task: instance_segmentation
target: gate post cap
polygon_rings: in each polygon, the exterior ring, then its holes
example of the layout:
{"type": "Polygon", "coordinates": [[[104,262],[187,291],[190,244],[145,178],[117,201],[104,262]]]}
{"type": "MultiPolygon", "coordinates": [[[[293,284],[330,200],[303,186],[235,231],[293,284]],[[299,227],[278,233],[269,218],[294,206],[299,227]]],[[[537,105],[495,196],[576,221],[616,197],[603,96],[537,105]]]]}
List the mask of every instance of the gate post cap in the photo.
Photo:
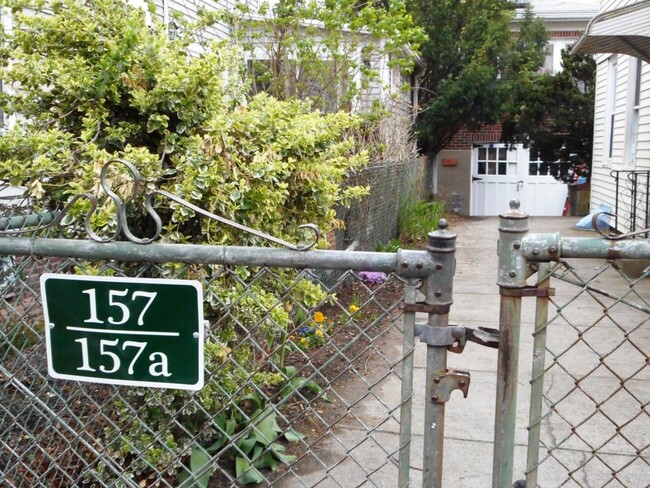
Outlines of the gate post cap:
{"type": "Polygon", "coordinates": [[[438,223],[438,229],[428,233],[428,250],[435,252],[453,252],[455,249],[455,242],[457,235],[449,230],[448,229],[448,221],[445,219],[440,219],[438,223]]]}
{"type": "Polygon", "coordinates": [[[509,202],[509,211],[498,216],[502,218],[517,219],[524,219],[530,216],[524,212],[520,211],[520,207],[521,205],[519,200],[515,199],[509,202]]]}

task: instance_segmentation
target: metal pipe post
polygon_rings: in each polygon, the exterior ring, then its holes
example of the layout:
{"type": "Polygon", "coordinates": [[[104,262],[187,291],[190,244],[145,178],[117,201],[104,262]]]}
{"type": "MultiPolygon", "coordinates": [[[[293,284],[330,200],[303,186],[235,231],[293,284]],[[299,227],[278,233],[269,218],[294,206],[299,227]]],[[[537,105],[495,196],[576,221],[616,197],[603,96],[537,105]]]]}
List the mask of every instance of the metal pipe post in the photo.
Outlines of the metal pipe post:
{"type": "Polygon", "coordinates": [[[520,324],[521,322],[521,304],[522,294],[517,292],[525,287],[526,279],[531,273],[522,252],[522,239],[528,232],[528,215],[518,211],[519,202],[514,201],[510,203],[511,211],[500,216],[498,253],[499,259],[498,283],[501,295],[500,310],[499,346],[497,370],[493,471],[492,488],[508,488],[512,485],[518,372],[520,324]]]}
{"type": "MultiPolygon", "coordinates": [[[[404,312],[403,327],[403,349],[401,393],[400,424],[399,466],[398,479],[398,488],[406,488],[410,486],[410,459],[412,412],[413,382],[415,325],[415,312],[404,312]]],[[[405,304],[415,304],[417,300],[417,282],[412,280],[408,284],[405,291],[405,304]]]]}
{"type": "MultiPolygon", "coordinates": [[[[536,298],[536,307],[531,385],[531,395],[529,415],[529,423],[528,446],[526,476],[526,486],[537,487],[537,470],[539,462],[539,448],[542,413],[544,378],[545,366],[546,338],[548,321],[549,299],[548,295],[541,295],[536,298]]],[[[542,290],[549,290],[551,263],[540,263],[538,269],[538,278],[537,289],[542,290]]]]}
{"type": "MultiPolygon", "coordinates": [[[[445,400],[438,397],[434,389],[434,381],[447,373],[447,346],[427,345],[426,390],[425,409],[423,477],[422,486],[426,488],[442,488],[444,442],[445,400]]],[[[447,230],[447,223],[444,219],[439,222],[439,230],[429,233],[429,241],[428,250],[434,262],[435,270],[427,279],[426,290],[426,305],[435,307],[437,313],[428,313],[428,327],[448,327],[448,320],[449,310],[453,301],[453,278],[455,270],[455,250],[456,234],[447,230]]]]}

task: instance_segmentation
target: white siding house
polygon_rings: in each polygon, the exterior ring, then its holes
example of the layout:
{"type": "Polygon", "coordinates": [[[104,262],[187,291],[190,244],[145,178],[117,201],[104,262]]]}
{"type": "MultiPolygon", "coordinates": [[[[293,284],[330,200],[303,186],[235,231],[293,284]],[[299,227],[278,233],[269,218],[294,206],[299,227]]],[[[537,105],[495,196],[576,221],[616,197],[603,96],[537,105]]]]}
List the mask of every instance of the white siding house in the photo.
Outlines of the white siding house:
{"type": "MultiPolygon", "coordinates": [[[[376,71],[378,75],[360,95],[353,102],[349,108],[353,111],[364,111],[369,109],[375,101],[380,101],[398,115],[412,115],[416,104],[412,99],[411,78],[402,74],[397,68],[392,68],[388,55],[380,56],[373,53],[367,61],[367,66],[376,71]]],[[[250,0],[238,3],[234,0],[153,0],[157,17],[169,26],[171,36],[177,28],[173,18],[180,16],[191,21],[197,20],[199,10],[212,11],[226,10],[232,12],[238,11],[236,5],[245,4],[248,10],[241,20],[259,22],[272,19],[269,13],[262,16],[256,14],[262,4],[272,7],[277,1],[250,0]]],[[[244,62],[251,60],[265,60],[271,57],[269,50],[273,50],[273,39],[258,38],[252,42],[253,48],[248,52],[243,53],[244,62]]],[[[229,24],[221,22],[207,30],[203,41],[229,39],[234,35],[229,24]]],[[[366,36],[362,34],[358,49],[350,55],[361,61],[364,46],[376,43],[382,43],[382,39],[374,39],[369,32],[366,36]]],[[[318,41],[322,36],[324,27],[317,22],[307,21],[304,26],[303,35],[312,35],[318,41]]],[[[417,56],[406,47],[403,52],[404,57],[414,57],[417,61],[417,56]]],[[[146,0],[131,0],[133,4],[141,3],[145,9],[146,0]]],[[[359,82],[360,73],[353,73],[354,80],[359,82]]]]}
{"type": "Polygon", "coordinates": [[[604,0],[601,4],[601,13],[593,19],[584,35],[575,47],[574,52],[596,52],[597,70],[592,177],[591,184],[591,211],[608,208],[618,216],[609,223],[621,233],[650,227],[648,204],[650,185],[650,30],[650,1],[604,0]]]}

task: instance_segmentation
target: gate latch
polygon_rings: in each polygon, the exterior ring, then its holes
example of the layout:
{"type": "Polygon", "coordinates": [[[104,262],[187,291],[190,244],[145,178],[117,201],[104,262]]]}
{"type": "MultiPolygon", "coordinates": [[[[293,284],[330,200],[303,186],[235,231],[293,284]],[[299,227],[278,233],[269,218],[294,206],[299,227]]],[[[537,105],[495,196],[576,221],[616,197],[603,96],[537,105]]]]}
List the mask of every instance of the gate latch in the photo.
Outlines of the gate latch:
{"type": "Polygon", "coordinates": [[[420,341],[432,346],[442,347],[446,346],[448,350],[455,353],[462,353],[468,340],[490,348],[498,348],[499,344],[499,330],[485,327],[480,327],[477,329],[456,325],[452,325],[441,327],[432,327],[426,324],[415,323],[415,335],[419,337],[420,341]]]}
{"type": "Polygon", "coordinates": [[[431,399],[434,403],[444,403],[448,401],[453,390],[457,389],[461,390],[465,398],[467,398],[470,381],[470,373],[464,370],[448,369],[443,371],[434,372],[432,380],[431,399]]]}

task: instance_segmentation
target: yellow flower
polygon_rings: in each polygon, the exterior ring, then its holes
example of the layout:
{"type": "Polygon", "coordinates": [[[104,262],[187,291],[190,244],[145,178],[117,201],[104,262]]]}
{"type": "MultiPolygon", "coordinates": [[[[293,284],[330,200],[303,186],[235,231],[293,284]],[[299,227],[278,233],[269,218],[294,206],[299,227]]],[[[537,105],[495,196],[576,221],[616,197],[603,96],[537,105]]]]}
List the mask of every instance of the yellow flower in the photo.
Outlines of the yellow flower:
{"type": "Polygon", "coordinates": [[[295,337],[294,335],[290,335],[289,338],[289,339],[293,341],[294,339],[295,341],[295,337]]]}
{"type": "Polygon", "coordinates": [[[349,307],[349,311],[353,314],[359,311],[359,307],[355,305],[350,305],[349,307]]]}
{"type": "Polygon", "coordinates": [[[320,324],[320,323],[324,322],[325,318],[324,314],[321,312],[315,312],[313,318],[313,319],[315,322],[320,324]]]}
{"type": "Polygon", "coordinates": [[[300,339],[300,343],[303,344],[307,344],[308,342],[307,338],[304,338],[304,337],[300,339]]]}
{"type": "Polygon", "coordinates": [[[318,328],[315,332],[315,335],[319,337],[322,337],[323,335],[323,331],[319,329],[318,328]]]}

